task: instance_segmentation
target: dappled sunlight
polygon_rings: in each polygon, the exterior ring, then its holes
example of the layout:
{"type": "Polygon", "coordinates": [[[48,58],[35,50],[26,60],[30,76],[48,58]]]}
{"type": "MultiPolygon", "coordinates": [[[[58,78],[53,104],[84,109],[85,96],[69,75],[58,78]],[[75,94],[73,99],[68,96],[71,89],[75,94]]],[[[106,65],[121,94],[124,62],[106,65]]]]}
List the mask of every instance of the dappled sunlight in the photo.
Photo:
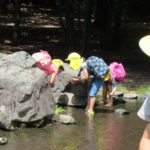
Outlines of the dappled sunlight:
{"type": "MultiPolygon", "coordinates": [[[[62,54],[67,53],[66,45],[64,37],[64,29],[63,32],[59,22],[59,17],[58,10],[50,8],[45,8],[41,6],[32,5],[32,3],[25,4],[21,4],[20,25],[20,32],[19,39],[17,45],[13,45],[13,38],[14,16],[14,9],[13,4],[8,3],[8,14],[0,14],[0,28],[1,32],[0,41],[0,53],[12,53],[18,51],[24,50],[31,54],[41,49],[49,51],[51,55],[59,56],[63,57],[62,54]]],[[[138,41],[142,35],[149,31],[149,27],[150,23],[145,21],[141,22],[130,22],[123,24],[123,25],[119,33],[122,40],[116,44],[114,49],[104,50],[100,47],[102,43],[99,37],[99,32],[97,28],[94,28],[94,15],[92,15],[92,25],[91,23],[92,28],[85,54],[84,58],[91,55],[97,55],[105,59],[108,64],[114,61],[121,62],[125,67],[127,74],[127,76],[124,83],[128,90],[134,89],[142,84],[147,85],[150,83],[150,79],[149,75],[150,71],[149,67],[147,65],[150,61],[150,59],[141,52],[138,46],[138,41]],[[128,86],[130,83],[130,87],[128,86]]],[[[75,15],[74,18],[74,24],[77,31],[80,23],[80,28],[82,28],[84,24],[84,17],[75,15]]],[[[76,48],[80,47],[83,39],[82,30],[81,32],[77,32],[75,36],[78,43],[75,44],[76,48]]],[[[61,18],[65,23],[66,19],[64,14],[61,18]]]]}
{"type": "MultiPolygon", "coordinates": [[[[52,9],[46,8],[37,8],[32,5],[29,6],[29,5],[22,4],[20,9],[21,11],[21,16],[20,14],[21,19],[20,26],[26,26],[35,27],[32,25],[36,25],[35,28],[54,28],[56,25],[56,28],[60,28],[59,21],[59,19],[53,11],[52,9]],[[39,26],[41,27],[38,27],[39,26]]],[[[0,25],[13,26],[14,26],[14,22],[13,24],[14,19],[13,18],[14,16],[10,13],[14,11],[13,5],[12,7],[11,3],[9,6],[8,4],[8,10],[10,11],[9,13],[5,15],[1,15],[0,18],[0,25]]]]}

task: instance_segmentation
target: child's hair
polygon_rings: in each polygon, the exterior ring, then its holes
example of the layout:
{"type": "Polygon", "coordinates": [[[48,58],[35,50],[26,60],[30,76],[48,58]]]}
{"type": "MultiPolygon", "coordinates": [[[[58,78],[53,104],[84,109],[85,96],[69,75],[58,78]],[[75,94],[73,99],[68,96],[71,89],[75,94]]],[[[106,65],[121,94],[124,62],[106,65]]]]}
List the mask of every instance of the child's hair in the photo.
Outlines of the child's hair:
{"type": "Polygon", "coordinates": [[[121,82],[118,78],[114,78],[116,82],[121,82]]]}
{"type": "Polygon", "coordinates": [[[59,69],[60,70],[64,71],[64,67],[62,66],[60,66],[59,69]]]}

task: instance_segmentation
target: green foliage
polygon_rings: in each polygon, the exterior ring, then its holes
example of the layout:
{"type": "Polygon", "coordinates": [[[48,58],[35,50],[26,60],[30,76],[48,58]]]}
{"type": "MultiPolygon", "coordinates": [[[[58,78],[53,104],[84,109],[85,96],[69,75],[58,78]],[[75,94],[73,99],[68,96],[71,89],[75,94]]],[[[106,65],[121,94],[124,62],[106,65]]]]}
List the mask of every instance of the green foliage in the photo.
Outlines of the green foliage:
{"type": "Polygon", "coordinates": [[[149,86],[143,85],[142,86],[141,85],[137,91],[137,93],[141,94],[145,94],[149,92],[150,88],[149,86]]]}
{"type": "Polygon", "coordinates": [[[126,92],[127,90],[127,88],[126,87],[122,85],[123,86],[119,86],[117,89],[117,91],[126,92]]]}
{"type": "Polygon", "coordinates": [[[55,111],[54,114],[58,114],[63,112],[67,110],[64,109],[60,106],[56,105],[55,107],[55,111]]]}

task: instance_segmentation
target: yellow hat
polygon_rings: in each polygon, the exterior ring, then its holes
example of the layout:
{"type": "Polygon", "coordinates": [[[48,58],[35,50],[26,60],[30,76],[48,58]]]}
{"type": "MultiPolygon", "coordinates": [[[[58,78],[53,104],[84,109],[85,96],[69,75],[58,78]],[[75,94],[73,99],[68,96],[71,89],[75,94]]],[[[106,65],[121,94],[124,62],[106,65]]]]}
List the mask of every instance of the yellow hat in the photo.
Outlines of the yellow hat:
{"type": "Polygon", "coordinates": [[[66,60],[71,60],[69,61],[76,59],[81,59],[81,57],[78,53],[74,52],[73,52],[69,54],[66,60]]]}
{"type": "Polygon", "coordinates": [[[139,42],[139,45],[143,52],[149,56],[150,56],[150,35],[149,35],[142,37],[139,42]]]}
{"type": "Polygon", "coordinates": [[[59,59],[53,59],[52,62],[56,67],[57,69],[62,66],[63,66],[63,61],[59,59]]]}
{"type": "Polygon", "coordinates": [[[69,66],[71,69],[76,70],[80,68],[82,64],[83,60],[83,58],[80,59],[72,60],[71,59],[69,66]]]}
{"type": "Polygon", "coordinates": [[[105,77],[104,80],[105,81],[109,80],[110,76],[111,76],[111,72],[109,71],[105,77]]]}
{"type": "Polygon", "coordinates": [[[69,67],[74,70],[76,70],[80,68],[83,61],[83,57],[82,59],[81,57],[78,53],[74,52],[72,53],[70,53],[67,58],[68,59],[65,59],[70,61],[69,67]]]}

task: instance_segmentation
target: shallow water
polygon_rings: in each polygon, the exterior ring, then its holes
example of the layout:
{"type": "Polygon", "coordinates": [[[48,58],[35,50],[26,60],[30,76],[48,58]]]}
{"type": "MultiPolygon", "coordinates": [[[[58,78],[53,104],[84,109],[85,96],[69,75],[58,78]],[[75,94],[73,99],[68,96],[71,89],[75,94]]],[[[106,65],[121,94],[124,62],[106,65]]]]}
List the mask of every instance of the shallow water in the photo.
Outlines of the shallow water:
{"type": "Polygon", "coordinates": [[[39,128],[35,129],[31,128],[27,129],[18,129],[13,132],[0,131],[0,135],[8,137],[8,144],[6,145],[0,146],[0,150],[34,150],[32,149],[39,150],[138,150],[138,145],[146,123],[137,117],[136,113],[139,108],[141,104],[137,102],[127,103],[123,105],[118,105],[112,108],[96,107],[95,109],[95,113],[94,117],[89,117],[84,113],[84,109],[74,108],[70,107],[66,108],[66,114],[71,114],[76,120],[78,124],[72,125],[58,125],[48,126],[44,128],[39,128]],[[125,108],[131,113],[128,115],[119,116],[111,111],[117,108],[125,108]]]}

